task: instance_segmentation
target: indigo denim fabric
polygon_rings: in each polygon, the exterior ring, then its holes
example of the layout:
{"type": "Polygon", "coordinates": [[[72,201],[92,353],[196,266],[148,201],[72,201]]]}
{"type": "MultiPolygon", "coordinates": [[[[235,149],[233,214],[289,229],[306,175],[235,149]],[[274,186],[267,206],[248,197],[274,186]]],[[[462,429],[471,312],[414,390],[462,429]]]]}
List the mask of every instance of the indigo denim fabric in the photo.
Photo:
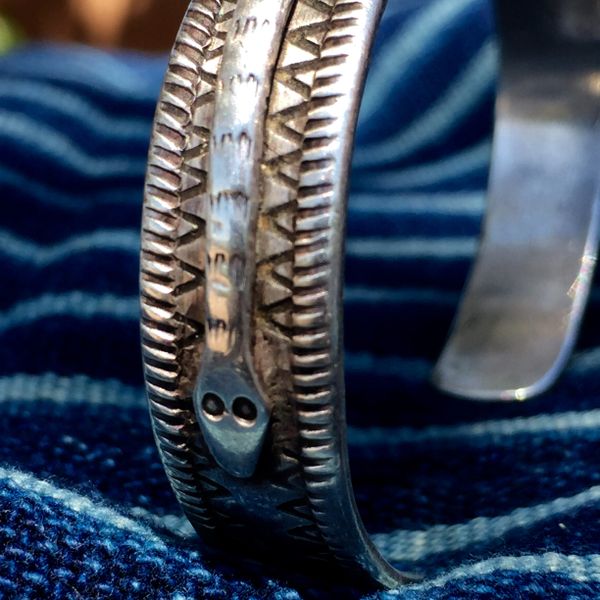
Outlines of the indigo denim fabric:
{"type": "MultiPolygon", "coordinates": [[[[350,444],[357,497],[366,523],[385,555],[399,567],[423,577],[421,583],[371,597],[408,600],[457,599],[597,599],[600,595],[600,352],[599,289],[595,287],[577,351],[562,381],[544,397],[522,404],[484,404],[460,401],[437,394],[428,384],[428,374],[447,333],[476,245],[484,205],[497,59],[490,9],[484,0],[393,0],[380,31],[360,122],[349,214],[346,309],[350,444]]],[[[153,111],[166,60],[80,48],[28,46],[0,58],[0,256],[0,598],[148,598],[152,599],[340,597],[322,587],[308,591],[272,577],[251,579],[206,560],[204,548],[185,521],[165,478],[152,437],[144,397],[138,335],[138,245],[144,169],[153,111]]]]}

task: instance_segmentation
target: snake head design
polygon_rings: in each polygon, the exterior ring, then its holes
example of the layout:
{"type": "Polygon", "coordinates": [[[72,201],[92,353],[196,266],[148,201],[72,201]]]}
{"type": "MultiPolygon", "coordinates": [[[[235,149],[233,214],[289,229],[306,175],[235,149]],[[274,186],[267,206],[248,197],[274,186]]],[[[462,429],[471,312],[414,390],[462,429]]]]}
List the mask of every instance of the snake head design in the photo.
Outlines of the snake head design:
{"type": "Polygon", "coordinates": [[[220,466],[232,475],[241,478],[249,478],[254,474],[260,455],[268,426],[270,415],[254,377],[244,361],[240,361],[233,365],[228,361],[221,365],[213,364],[219,359],[214,357],[203,366],[194,395],[194,407],[207,445],[213,457],[220,466]]]}

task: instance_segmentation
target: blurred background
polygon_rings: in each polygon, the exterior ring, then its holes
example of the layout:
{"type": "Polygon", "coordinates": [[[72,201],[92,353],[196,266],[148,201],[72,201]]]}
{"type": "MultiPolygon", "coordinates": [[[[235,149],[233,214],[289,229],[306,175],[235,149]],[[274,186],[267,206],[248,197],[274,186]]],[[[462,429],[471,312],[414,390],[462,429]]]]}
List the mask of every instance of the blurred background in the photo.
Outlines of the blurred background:
{"type": "Polygon", "coordinates": [[[25,39],[32,40],[71,41],[103,47],[115,47],[154,51],[164,51],[172,45],[174,36],[188,2],[184,0],[173,0],[166,2],[159,0],[43,0],[0,0],[0,51],[4,51],[19,41],[25,39]]]}

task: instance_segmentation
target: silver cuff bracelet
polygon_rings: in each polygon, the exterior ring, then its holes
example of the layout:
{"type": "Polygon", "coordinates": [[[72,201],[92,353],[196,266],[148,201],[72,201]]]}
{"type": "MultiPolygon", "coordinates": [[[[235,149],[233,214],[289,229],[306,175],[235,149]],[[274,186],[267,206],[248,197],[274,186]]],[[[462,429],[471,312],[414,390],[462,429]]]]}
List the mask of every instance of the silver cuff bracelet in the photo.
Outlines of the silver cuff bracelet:
{"type": "MultiPolygon", "coordinates": [[[[379,0],[192,0],[175,45],[158,107],[150,153],[145,198],[141,279],[143,348],[148,395],[157,445],[176,496],[196,529],[212,545],[245,558],[293,563],[299,570],[371,586],[395,587],[407,579],[382,559],[363,528],[355,506],[348,463],[345,425],[342,318],[343,264],[347,188],[355,126],[371,47],[384,3],[379,0]]],[[[478,400],[523,399],[551,386],[570,355],[586,302],[597,251],[600,184],[600,10],[597,0],[496,0],[502,59],[487,215],[481,246],[452,334],[433,377],[445,392],[478,400]]]]}

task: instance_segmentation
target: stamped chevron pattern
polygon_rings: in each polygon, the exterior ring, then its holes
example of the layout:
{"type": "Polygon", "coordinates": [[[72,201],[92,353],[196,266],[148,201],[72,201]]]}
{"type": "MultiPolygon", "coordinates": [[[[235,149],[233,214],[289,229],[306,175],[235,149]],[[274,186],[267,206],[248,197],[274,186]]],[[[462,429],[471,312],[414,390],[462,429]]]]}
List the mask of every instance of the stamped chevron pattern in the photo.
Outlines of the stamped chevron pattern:
{"type": "Polygon", "coordinates": [[[221,7],[219,2],[192,1],[172,55],[155,121],[155,131],[151,146],[146,191],[141,282],[143,318],[142,329],[147,388],[158,446],[174,491],[188,515],[198,524],[213,530],[214,522],[207,500],[226,493],[223,488],[198,472],[211,461],[190,443],[197,428],[192,406],[189,367],[204,338],[203,318],[198,312],[203,303],[193,301],[202,293],[203,265],[194,259],[203,240],[203,212],[196,203],[202,202],[206,184],[206,128],[196,122],[198,110],[210,112],[210,100],[214,83],[205,61],[207,54],[218,54],[213,45],[221,7]]]}
{"type": "Polygon", "coordinates": [[[323,2],[315,3],[301,0],[294,10],[274,78],[268,115],[263,164],[264,169],[263,186],[265,193],[261,208],[262,218],[261,226],[258,231],[258,260],[260,270],[258,280],[257,301],[268,330],[275,336],[280,335],[287,341],[292,331],[291,311],[293,290],[293,253],[294,221],[297,208],[297,196],[302,158],[302,149],[309,108],[311,89],[319,63],[320,49],[334,5],[323,2]]]}
{"type": "Polygon", "coordinates": [[[329,23],[319,51],[319,62],[309,100],[300,168],[295,228],[293,284],[293,385],[301,447],[301,462],[309,500],[321,534],[339,561],[348,562],[347,550],[332,511],[338,510],[326,497],[339,485],[340,473],[344,468],[339,450],[341,400],[344,394],[339,374],[340,352],[334,321],[340,309],[338,302],[340,291],[333,276],[341,251],[335,228],[344,194],[344,183],[340,181],[339,146],[352,144],[350,139],[339,139],[347,132],[342,119],[353,113],[348,104],[351,87],[340,86],[360,22],[357,18],[365,8],[361,3],[341,1],[333,6],[329,23]]]}
{"type": "Polygon", "coordinates": [[[291,498],[277,507],[297,521],[287,533],[300,543],[309,544],[314,558],[327,558],[329,552],[311,510],[300,468],[300,448],[297,439],[290,435],[285,423],[295,416],[289,402],[293,395],[291,340],[293,336],[294,256],[295,223],[298,205],[297,197],[302,157],[302,148],[308,116],[311,90],[318,66],[320,50],[333,9],[333,4],[300,0],[293,11],[274,75],[266,122],[262,186],[265,193],[260,208],[260,225],[257,231],[257,274],[255,290],[255,318],[257,334],[257,356],[267,356],[271,366],[261,369],[268,390],[274,401],[273,421],[274,443],[278,448],[281,458],[280,472],[285,474],[283,483],[290,490],[291,498]]]}
{"type": "MultiPolygon", "coordinates": [[[[269,442],[263,453],[262,500],[279,513],[266,539],[294,539],[292,552],[316,561],[356,564],[344,540],[331,534],[329,512],[337,507],[336,497],[349,496],[340,487],[342,433],[338,428],[344,392],[338,381],[340,360],[334,315],[339,309],[338,278],[334,272],[341,252],[336,225],[344,205],[346,160],[340,154],[341,144],[351,145],[350,119],[355,113],[347,102],[360,71],[360,62],[350,60],[365,4],[330,0],[296,0],[288,20],[278,17],[285,30],[277,60],[266,82],[257,64],[250,71],[244,61],[244,43],[272,27],[274,19],[254,16],[251,5],[192,3],[173,56],[156,122],[148,180],[144,240],[143,294],[146,375],[155,429],[162,457],[177,495],[196,527],[247,543],[256,517],[243,517],[252,507],[253,482],[241,480],[220,469],[204,444],[192,400],[204,356],[208,320],[206,290],[207,224],[214,221],[214,193],[247,194],[249,217],[235,221],[252,225],[242,238],[247,258],[257,262],[247,273],[251,279],[252,335],[249,341],[255,368],[272,408],[269,442]],[[219,97],[267,99],[263,124],[241,112],[239,121],[226,104],[214,106],[219,97]],[[254,188],[254,158],[260,157],[258,188],[254,188]]],[[[251,110],[261,107],[258,99],[251,110]]]]}

